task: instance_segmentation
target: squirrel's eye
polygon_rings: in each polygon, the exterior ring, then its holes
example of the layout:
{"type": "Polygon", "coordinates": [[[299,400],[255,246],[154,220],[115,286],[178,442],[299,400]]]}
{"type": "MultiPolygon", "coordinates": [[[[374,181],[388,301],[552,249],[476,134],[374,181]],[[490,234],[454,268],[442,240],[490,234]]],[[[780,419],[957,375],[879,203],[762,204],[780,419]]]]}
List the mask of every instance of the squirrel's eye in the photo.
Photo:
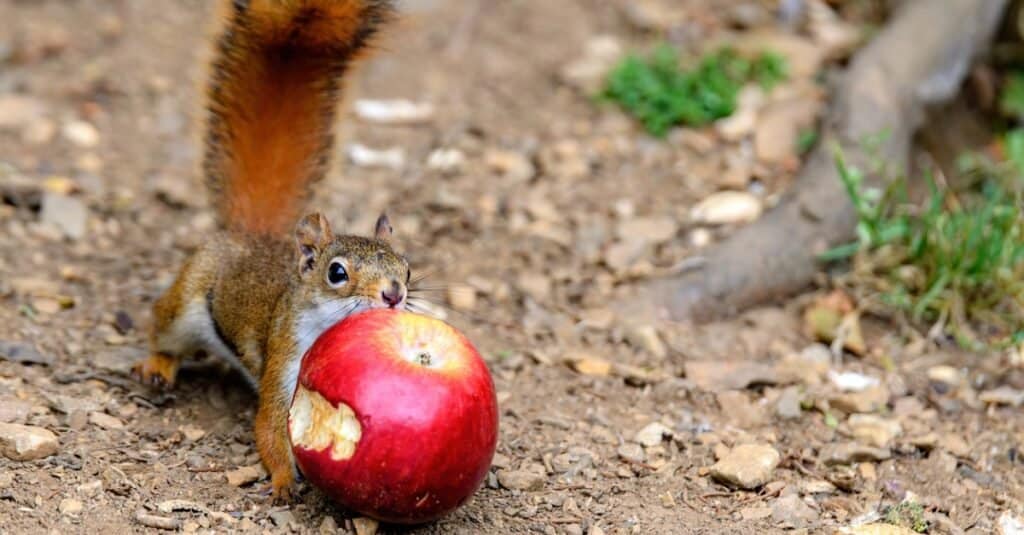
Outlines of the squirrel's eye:
{"type": "Polygon", "coordinates": [[[333,288],[337,288],[346,283],[349,279],[348,274],[343,264],[340,260],[332,260],[329,265],[327,271],[327,283],[333,288]]]}

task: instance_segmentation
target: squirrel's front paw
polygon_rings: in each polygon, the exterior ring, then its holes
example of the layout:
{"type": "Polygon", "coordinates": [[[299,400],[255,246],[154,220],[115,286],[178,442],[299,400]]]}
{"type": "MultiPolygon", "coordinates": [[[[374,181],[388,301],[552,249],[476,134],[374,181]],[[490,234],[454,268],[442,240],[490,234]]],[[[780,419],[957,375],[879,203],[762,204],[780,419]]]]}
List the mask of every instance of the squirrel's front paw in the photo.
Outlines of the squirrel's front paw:
{"type": "Polygon", "coordinates": [[[140,361],[133,366],[131,375],[141,382],[148,385],[161,388],[170,388],[174,385],[180,362],[179,359],[162,354],[156,353],[149,357],[140,361]]]}
{"type": "Polygon", "coordinates": [[[288,504],[292,502],[295,494],[295,479],[290,471],[286,474],[273,474],[270,483],[266,485],[261,493],[266,496],[270,496],[274,503],[279,504],[288,504]]]}

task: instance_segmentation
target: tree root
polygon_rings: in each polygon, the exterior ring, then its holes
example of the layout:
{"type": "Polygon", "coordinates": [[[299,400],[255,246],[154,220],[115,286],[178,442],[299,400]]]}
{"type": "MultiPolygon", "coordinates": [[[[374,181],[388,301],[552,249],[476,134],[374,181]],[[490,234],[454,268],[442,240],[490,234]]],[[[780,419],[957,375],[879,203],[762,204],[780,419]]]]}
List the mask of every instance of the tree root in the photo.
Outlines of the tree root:
{"type": "MultiPolygon", "coordinates": [[[[731,315],[742,309],[793,294],[809,286],[820,267],[816,257],[827,248],[853,239],[857,214],[844,189],[835,166],[833,148],[838,145],[849,163],[867,171],[872,161],[884,161],[892,175],[906,169],[914,134],[923,122],[926,107],[946,102],[956,95],[974,59],[988,48],[1006,5],[1006,0],[911,0],[904,4],[881,33],[856,55],[841,84],[822,130],[821,141],[808,159],[794,185],[778,205],[759,220],[702,252],[702,266],[680,276],[651,282],[648,291],[659,316],[678,321],[707,321],[731,315]],[[882,141],[869,154],[863,140],[881,135],[882,141]]],[[[877,185],[887,176],[870,176],[877,185]]]]}

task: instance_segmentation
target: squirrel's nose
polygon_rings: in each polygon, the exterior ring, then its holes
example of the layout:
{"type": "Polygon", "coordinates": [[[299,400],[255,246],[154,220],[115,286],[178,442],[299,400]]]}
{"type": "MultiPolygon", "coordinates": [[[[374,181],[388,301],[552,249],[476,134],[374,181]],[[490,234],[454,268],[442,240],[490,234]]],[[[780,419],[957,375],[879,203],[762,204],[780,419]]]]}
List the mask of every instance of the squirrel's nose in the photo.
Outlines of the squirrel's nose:
{"type": "Polygon", "coordinates": [[[382,291],[381,296],[382,300],[391,308],[394,308],[400,304],[401,304],[405,297],[405,293],[400,284],[396,281],[391,281],[390,287],[382,291]]]}

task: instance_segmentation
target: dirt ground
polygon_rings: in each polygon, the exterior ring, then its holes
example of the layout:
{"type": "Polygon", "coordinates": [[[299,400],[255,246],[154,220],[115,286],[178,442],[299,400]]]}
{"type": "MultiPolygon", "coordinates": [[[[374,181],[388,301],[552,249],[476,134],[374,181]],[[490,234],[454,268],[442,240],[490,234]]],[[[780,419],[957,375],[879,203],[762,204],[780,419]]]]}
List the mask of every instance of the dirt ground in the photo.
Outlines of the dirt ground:
{"type": "MultiPolygon", "coordinates": [[[[654,41],[621,14],[624,2],[407,0],[404,20],[382,40],[379,52],[350,78],[348,100],[400,98],[432,103],[436,113],[424,125],[390,126],[367,123],[343,112],[337,162],[315,203],[342,229],[367,234],[377,213],[386,208],[416,273],[428,273],[425,296],[448,309],[448,318],[476,342],[492,368],[502,412],[498,455],[485,485],[465,507],[416,533],[821,533],[868,520],[912,494],[935,533],[990,533],[1022,511],[1021,414],[1011,403],[1024,382],[1017,355],[968,355],[911,338],[893,324],[865,322],[866,358],[832,354],[803,335],[801,311],[813,295],[702,327],[638,324],[625,314],[637,283],[675,267],[704,240],[720,238],[729,227],[699,228],[687,222],[694,203],[724,188],[730,160],[751,150],[706,131],[678,131],[662,142],[649,137],[618,111],[598,105],[562,81],[560,74],[598,34],[614,35],[626,48],[654,41]],[[778,466],[749,491],[712,478],[712,464],[750,442],[778,451],[778,466]],[[351,143],[405,151],[401,168],[370,168],[345,158],[351,143]],[[858,372],[881,382],[860,392],[840,392],[828,375],[858,372]],[[466,161],[448,170],[427,163],[436,149],[457,149],[466,161]]],[[[253,481],[237,486],[227,482],[258,463],[251,427],[256,398],[236,377],[199,363],[167,394],[133,383],[126,371],[145,350],[149,308],[188,253],[213,226],[195,169],[197,108],[211,1],[1,1],[0,30],[0,320],[0,421],[45,428],[59,437],[56,454],[21,462],[0,457],[0,533],[158,532],[156,522],[189,532],[354,532],[353,519],[306,484],[291,507],[273,506],[253,481]]],[[[769,2],[680,2],[692,21],[672,37],[685,46],[730,26],[734,3],[752,10],[769,2]]],[[[757,166],[746,188],[769,200],[787,185],[794,166],[757,166]]]]}

